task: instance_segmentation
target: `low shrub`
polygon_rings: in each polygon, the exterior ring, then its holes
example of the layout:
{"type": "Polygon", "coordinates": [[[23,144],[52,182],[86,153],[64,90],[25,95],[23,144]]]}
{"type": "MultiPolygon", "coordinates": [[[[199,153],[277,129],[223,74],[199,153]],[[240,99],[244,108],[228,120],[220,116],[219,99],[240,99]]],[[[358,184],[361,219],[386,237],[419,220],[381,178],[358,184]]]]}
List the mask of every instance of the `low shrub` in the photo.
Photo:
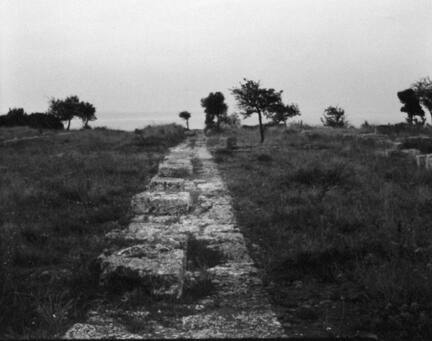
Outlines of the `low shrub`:
{"type": "Polygon", "coordinates": [[[142,129],[135,129],[135,143],[140,146],[154,146],[160,145],[165,146],[174,144],[178,143],[185,138],[185,128],[177,124],[168,124],[164,125],[149,125],[142,129]]]}

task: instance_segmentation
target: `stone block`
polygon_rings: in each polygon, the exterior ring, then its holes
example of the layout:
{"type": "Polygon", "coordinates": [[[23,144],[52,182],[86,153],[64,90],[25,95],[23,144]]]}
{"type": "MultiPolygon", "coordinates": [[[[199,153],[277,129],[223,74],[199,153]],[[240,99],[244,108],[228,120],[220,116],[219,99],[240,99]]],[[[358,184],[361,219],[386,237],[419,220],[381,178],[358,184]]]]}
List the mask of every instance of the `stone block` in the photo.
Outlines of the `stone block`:
{"type": "Polygon", "coordinates": [[[219,140],[217,147],[218,148],[228,149],[232,149],[236,147],[237,145],[237,141],[236,137],[221,137],[219,140]]]}
{"type": "Polygon", "coordinates": [[[108,256],[103,255],[99,257],[101,269],[101,273],[100,280],[101,284],[106,286],[123,281],[135,282],[139,285],[148,289],[153,295],[174,296],[178,298],[181,296],[183,289],[186,260],[186,254],[184,250],[162,244],[141,244],[126,248],[116,252],[108,256]]]}
{"type": "Polygon", "coordinates": [[[125,329],[113,324],[114,323],[109,323],[102,325],[95,325],[87,323],[76,323],[67,331],[63,337],[63,339],[139,339],[142,337],[140,335],[131,333],[125,329]]]}
{"type": "Polygon", "coordinates": [[[188,161],[176,161],[178,162],[170,161],[166,161],[162,162],[159,166],[159,170],[158,174],[160,177],[181,178],[189,177],[193,175],[193,167],[191,161],[187,160],[188,161]]]}
{"type": "Polygon", "coordinates": [[[409,156],[416,157],[416,156],[421,154],[421,151],[417,149],[401,149],[400,152],[409,156]]]}
{"type": "Polygon", "coordinates": [[[423,154],[421,155],[417,155],[416,158],[417,167],[421,168],[425,168],[426,166],[426,159],[427,155],[423,154]]]}
{"type": "Polygon", "coordinates": [[[427,154],[425,160],[425,168],[428,170],[432,170],[432,154],[427,154]]]}
{"type": "Polygon", "coordinates": [[[187,242],[187,238],[185,234],[180,233],[177,230],[177,224],[162,224],[147,222],[140,223],[133,222],[129,226],[125,235],[124,238],[128,240],[132,240],[143,241],[153,243],[162,242],[166,245],[176,248],[183,248],[187,242]]]}
{"type": "Polygon", "coordinates": [[[215,224],[230,224],[234,222],[234,216],[230,205],[220,205],[216,204],[211,207],[206,213],[206,214],[210,220],[211,218],[215,224]]]}
{"type": "Polygon", "coordinates": [[[189,192],[179,192],[175,193],[161,192],[144,192],[134,196],[132,200],[132,209],[135,214],[143,214],[166,215],[178,215],[187,213],[190,209],[192,202],[192,200],[189,192]]]}
{"type": "Polygon", "coordinates": [[[164,177],[154,176],[151,180],[149,184],[148,188],[154,191],[183,191],[185,187],[185,182],[187,181],[181,178],[174,178],[164,177]]]}

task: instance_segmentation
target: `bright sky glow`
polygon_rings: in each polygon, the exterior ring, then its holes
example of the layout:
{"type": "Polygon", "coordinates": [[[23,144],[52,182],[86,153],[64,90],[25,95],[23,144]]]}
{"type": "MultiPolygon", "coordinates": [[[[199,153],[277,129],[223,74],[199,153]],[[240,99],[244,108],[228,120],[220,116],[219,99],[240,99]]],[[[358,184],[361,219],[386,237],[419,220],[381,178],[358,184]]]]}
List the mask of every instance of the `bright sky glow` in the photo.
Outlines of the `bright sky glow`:
{"type": "Polygon", "coordinates": [[[230,113],[237,110],[229,90],[244,77],[261,81],[264,86],[284,90],[284,101],[299,103],[305,123],[318,123],[323,110],[327,105],[339,105],[345,108],[349,121],[358,125],[364,121],[385,123],[403,120],[396,92],[406,88],[422,76],[432,76],[432,0],[422,0],[170,0],[0,0],[0,112],[6,112],[9,107],[23,107],[29,112],[46,110],[48,98],[77,94],[81,99],[94,103],[99,112],[160,112],[168,118],[176,119],[178,111],[187,110],[192,112],[194,125],[198,126],[204,120],[199,100],[211,91],[222,91],[227,99],[230,113]]]}

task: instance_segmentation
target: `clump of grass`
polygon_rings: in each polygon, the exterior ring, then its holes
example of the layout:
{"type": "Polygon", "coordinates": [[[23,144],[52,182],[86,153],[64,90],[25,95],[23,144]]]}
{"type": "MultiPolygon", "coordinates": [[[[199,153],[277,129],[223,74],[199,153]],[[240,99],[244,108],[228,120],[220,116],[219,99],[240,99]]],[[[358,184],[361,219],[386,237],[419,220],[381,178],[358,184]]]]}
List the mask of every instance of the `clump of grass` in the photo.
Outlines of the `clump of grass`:
{"type": "Polygon", "coordinates": [[[111,243],[103,237],[109,230],[123,228],[129,220],[130,198],[139,191],[143,191],[150,178],[156,173],[158,164],[169,146],[179,141],[180,134],[169,135],[174,129],[161,127],[156,130],[164,134],[163,145],[151,146],[136,146],[133,133],[99,129],[72,132],[66,136],[56,135],[40,140],[34,140],[0,147],[0,164],[7,165],[0,178],[0,276],[0,337],[49,338],[61,335],[69,325],[82,317],[92,299],[102,296],[98,286],[98,268],[94,260],[111,243]]]}

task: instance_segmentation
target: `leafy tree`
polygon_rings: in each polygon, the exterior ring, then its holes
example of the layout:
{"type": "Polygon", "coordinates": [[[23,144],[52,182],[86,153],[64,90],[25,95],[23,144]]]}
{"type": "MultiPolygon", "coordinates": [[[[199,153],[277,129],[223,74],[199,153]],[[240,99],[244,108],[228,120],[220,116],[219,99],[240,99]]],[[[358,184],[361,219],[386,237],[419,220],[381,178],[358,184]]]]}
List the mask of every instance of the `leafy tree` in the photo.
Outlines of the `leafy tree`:
{"type": "Polygon", "coordinates": [[[80,102],[78,96],[69,96],[64,100],[52,98],[49,103],[49,110],[48,108],[49,113],[57,117],[62,121],[68,121],[67,130],[71,129],[70,128],[70,123],[73,118],[78,115],[79,110],[80,106],[80,102]]]}
{"type": "Polygon", "coordinates": [[[345,110],[337,106],[328,106],[324,111],[323,117],[321,118],[321,122],[326,126],[330,127],[339,128],[347,127],[348,125],[348,121],[346,121],[345,116],[345,110]]]}
{"type": "Polygon", "coordinates": [[[220,92],[214,92],[216,93],[211,93],[206,97],[201,99],[201,106],[205,108],[206,117],[205,122],[206,129],[211,128],[215,126],[218,131],[220,128],[220,124],[223,120],[227,113],[228,105],[224,102],[225,100],[224,95],[220,92]],[[214,121],[216,118],[216,124],[214,121]]]}
{"type": "Polygon", "coordinates": [[[425,114],[423,110],[420,105],[419,99],[416,94],[414,90],[410,88],[399,92],[398,91],[397,95],[402,104],[405,104],[400,108],[401,112],[406,112],[407,116],[406,120],[409,125],[414,125],[412,124],[423,126],[425,122],[425,114]],[[419,118],[415,117],[418,116],[419,118]]]}
{"type": "Polygon", "coordinates": [[[429,77],[425,77],[416,82],[412,85],[412,87],[417,97],[420,101],[420,102],[429,112],[432,118],[432,81],[429,77]]]}
{"type": "Polygon", "coordinates": [[[75,96],[70,96],[63,100],[59,99],[52,98],[49,103],[48,113],[54,115],[62,121],[68,121],[67,130],[71,129],[70,128],[70,123],[73,118],[76,117],[80,118],[83,122],[83,127],[88,129],[88,122],[91,121],[96,120],[95,114],[96,110],[94,106],[87,102],[81,102],[78,97],[74,95],[75,96]]]}
{"type": "Polygon", "coordinates": [[[264,129],[262,121],[263,117],[271,118],[274,113],[278,111],[282,104],[281,97],[282,91],[277,91],[271,87],[270,89],[260,87],[260,83],[252,80],[247,80],[245,77],[244,83],[240,83],[240,87],[231,89],[231,91],[235,98],[240,109],[244,111],[240,112],[245,118],[249,117],[254,113],[258,115],[260,132],[261,143],[264,143],[264,129]]]}
{"type": "Polygon", "coordinates": [[[83,128],[89,128],[89,124],[88,126],[89,121],[93,121],[96,120],[96,114],[95,116],[96,109],[91,103],[87,102],[80,102],[78,107],[76,116],[77,116],[82,120],[83,124],[83,128]]]}
{"type": "Polygon", "coordinates": [[[183,111],[179,113],[179,117],[185,120],[186,122],[187,130],[189,130],[189,120],[191,116],[191,114],[187,111],[183,111]]]}
{"type": "Polygon", "coordinates": [[[274,123],[279,124],[280,122],[284,122],[285,126],[287,126],[287,119],[295,116],[301,115],[298,105],[294,103],[291,104],[285,105],[281,104],[281,105],[275,107],[275,111],[272,116],[272,119],[274,123]]]}

